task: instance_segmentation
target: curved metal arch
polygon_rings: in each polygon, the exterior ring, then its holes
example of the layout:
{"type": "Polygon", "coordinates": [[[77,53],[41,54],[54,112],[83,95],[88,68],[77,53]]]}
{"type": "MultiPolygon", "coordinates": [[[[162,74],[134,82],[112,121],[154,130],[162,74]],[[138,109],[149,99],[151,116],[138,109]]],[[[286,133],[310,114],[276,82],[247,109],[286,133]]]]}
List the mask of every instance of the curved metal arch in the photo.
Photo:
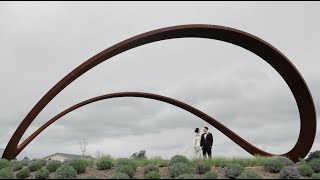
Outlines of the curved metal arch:
{"type": "MultiPolygon", "coordinates": [[[[209,25],[195,25],[184,25],[165,28],[152,31],[130,38],[115,45],[105,50],[94,56],[76,68],[56,84],[53,88],[49,90],[27,115],[21,123],[11,138],[4,152],[3,157],[9,159],[15,158],[19,153],[17,148],[20,140],[27,129],[33,121],[46,105],[58,94],[66,87],[76,79],[97,65],[116,55],[131,49],[142,45],[158,41],[177,38],[185,38],[190,37],[214,39],[224,41],[241,47],[248,50],[262,58],[274,68],[283,78],[291,90],[297,103],[299,111],[301,124],[299,138],[294,148],[284,155],[296,161],[301,157],[305,157],[312,147],[316,133],[316,113],[314,103],[310,92],[304,79],[292,63],[278,50],[268,43],[257,37],[245,32],[235,29],[223,26],[209,25]]],[[[243,146],[238,143],[241,147],[243,146]]]]}
{"type": "Polygon", "coordinates": [[[127,97],[135,97],[151,99],[167,103],[175,106],[185,110],[189,112],[207,122],[222,132],[248,152],[253,155],[265,155],[272,156],[272,154],[262,151],[251,144],[242,138],[226,127],[218,121],[213,118],[205,113],[187,104],[172,98],[155,94],[139,92],[120,92],[118,93],[113,93],[95,97],[84,101],[77,104],[63,111],[51,119],[37,130],[18,146],[18,151],[20,152],[33,140],[42,132],[52,124],[64,116],[73,111],[77,109],[90,104],[98,101],[116,98],[127,97]]]}

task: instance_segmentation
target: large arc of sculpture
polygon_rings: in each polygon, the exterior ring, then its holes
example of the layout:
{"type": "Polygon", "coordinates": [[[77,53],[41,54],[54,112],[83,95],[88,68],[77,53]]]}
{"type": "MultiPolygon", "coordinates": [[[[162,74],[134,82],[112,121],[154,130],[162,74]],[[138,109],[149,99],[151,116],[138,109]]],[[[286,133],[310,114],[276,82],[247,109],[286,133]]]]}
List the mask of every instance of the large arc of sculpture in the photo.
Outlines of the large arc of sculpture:
{"type": "MultiPolygon", "coordinates": [[[[191,113],[205,121],[221,131],[222,133],[226,134],[229,138],[235,142],[242,142],[238,144],[244,149],[251,154],[256,155],[262,155],[260,150],[230,130],[218,121],[211,117],[205,113],[187,104],[169,97],[149,93],[137,92],[121,92],[117,93],[113,93],[100,96],[89,99],[79,103],[63,111],[51,119],[37,130],[18,146],[18,151],[22,151],[26,146],[42,132],[52,124],[64,116],[73,111],[79,108],[98,101],[110,99],[114,98],[129,97],[135,97],[151,99],[167,103],[175,106],[185,110],[191,113]]],[[[263,152],[263,155],[273,155],[266,152],[263,152]]]]}
{"type": "MultiPolygon", "coordinates": [[[[136,47],[150,43],[163,40],[179,38],[205,38],[218,40],[230,43],[241,47],[248,50],[262,58],[276,70],[286,82],[293,94],[299,110],[300,118],[300,133],[296,145],[288,152],[283,155],[288,157],[294,161],[298,161],[298,159],[306,156],[312,147],[316,133],[316,113],[314,103],[310,92],[304,79],[292,63],[278,50],[268,43],[257,37],[245,32],[235,29],[223,26],[209,25],[199,25],[183,25],[164,28],[152,31],[130,38],[115,45],[103,51],[86,61],[71,72],[61,80],[51,89],[44,95],[23,120],[11,138],[3,154],[3,158],[9,159],[13,159],[20,153],[19,149],[19,143],[23,135],[32,122],[49,102],[66,87],[79,77],[97,65],[114,56],[136,47]]],[[[239,140],[235,142],[242,147],[249,149],[244,142],[239,140]]],[[[272,155],[263,151],[256,148],[260,155],[272,155]]],[[[230,136],[230,132],[226,132],[225,135],[230,136]]],[[[222,131],[219,127],[218,130],[222,131]]]]}

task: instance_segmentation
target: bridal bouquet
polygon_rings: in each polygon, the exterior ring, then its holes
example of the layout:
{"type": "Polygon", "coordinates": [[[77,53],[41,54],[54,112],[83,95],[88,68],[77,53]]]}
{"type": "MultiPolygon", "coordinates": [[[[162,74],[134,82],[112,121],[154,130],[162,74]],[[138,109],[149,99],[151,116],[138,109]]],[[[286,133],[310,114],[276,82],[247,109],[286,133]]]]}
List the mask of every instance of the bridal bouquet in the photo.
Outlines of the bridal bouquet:
{"type": "Polygon", "coordinates": [[[202,149],[203,148],[199,146],[195,146],[194,149],[196,153],[199,153],[202,149]]]}

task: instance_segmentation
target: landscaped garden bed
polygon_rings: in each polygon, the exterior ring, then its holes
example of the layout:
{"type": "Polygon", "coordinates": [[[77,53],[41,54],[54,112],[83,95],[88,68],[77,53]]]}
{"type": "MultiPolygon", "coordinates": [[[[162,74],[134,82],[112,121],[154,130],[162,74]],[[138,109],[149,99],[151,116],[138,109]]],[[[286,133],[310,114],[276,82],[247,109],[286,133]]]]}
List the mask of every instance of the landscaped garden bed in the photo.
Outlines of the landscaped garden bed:
{"type": "Polygon", "coordinates": [[[311,154],[306,160],[302,160],[298,163],[294,163],[290,160],[284,157],[264,157],[242,158],[236,158],[228,159],[224,158],[202,159],[195,159],[191,160],[179,155],[172,157],[171,160],[164,160],[160,158],[144,159],[128,159],[126,158],[114,159],[108,156],[100,158],[96,160],[82,159],[71,160],[66,162],[35,160],[30,161],[25,159],[21,161],[8,161],[4,159],[0,159],[0,179],[12,179],[16,178],[21,179],[54,179],[58,178],[63,179],[150,179],[226,179],[314,179],[320,179],[320,158],[316,154],[320,152],[316,152],[311,154]]]}

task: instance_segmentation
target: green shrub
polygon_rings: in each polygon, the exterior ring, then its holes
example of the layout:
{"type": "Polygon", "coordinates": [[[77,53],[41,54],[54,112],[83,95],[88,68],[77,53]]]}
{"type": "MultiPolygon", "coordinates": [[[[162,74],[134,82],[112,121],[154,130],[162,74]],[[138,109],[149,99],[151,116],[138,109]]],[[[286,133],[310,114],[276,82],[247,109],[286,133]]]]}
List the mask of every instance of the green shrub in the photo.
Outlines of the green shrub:
{"type": "Polygon", "coordinates": [[[38,162],[39,159],[35,158],[30,161],[31,162],[38,162]]]}
{"type": "Polygon", "coordinates": [[[315,173],[320,173],[320,158],[316,159],[314,159],[308,162],[308,165],[312,168],[315,173]]]}
{"type": "Polygon", "coordinates": [[[227,164],[239,164],[243,166],[244,167],[251,167],[262,166],[266,163],[265,162],[270,160],[271,159],[276,159],[276,157],[269,157],[257,156],[253,158],[225,158],[217,157],[210,159],[193,159],[192,162],[193,164],[197,164],[199,162],[204,162],[211,165],[212,166],[225,168],[227,164]]]}
{"type": "Polygon", "coordinates": [[[300,165],[298,168],[299,173],[303,176],[306,177],[311,177],[313,173],[313,169],[309,166],[306,164],[302,164],[304,165],[300,165]]]}
{"type": "Polygon", "coordinates": [[[91,176],[86,176],[85,179],[97,179],[97,177],[93,175],[89,175],[91,176]]]}
{"type": "Polygon", "coordinates": [[[45,168],[43,168],[39,170],[35,173],[35,178],[38,179],[48,179],[50,174],[48,170],[45,168]]]}
{"type": "Polygon", "coordinates": [[[176,178],[179,179],[195,179],[193,175],[189,174],[183,174],[181,175],[180,175],[176,178]]]}
{"type": "Polygon", "coordinates": [[[42,165],[37,162],[33,162],[29,164],[28,167],[30,171],[30,172],[34,172],[40,170],[42,167],[42,165]]]}
{"type": "Polygon", "coordinates": [[[18,163],[19,164],[14,164],[12,168],[13,172],[15,172],[20,170],[24,167],[22,165],[18,163]]]}
{"type": "Polygon", "coordinates": [[[94,167],[95,166],[95,162],[97,162],[93,159],[91,159],[85,158],[86,162],[87,162],[87,166],[90,167],[94,167]]]}
{"type": "Polygon", "coordinates": [[[226,177],[231,178],[229,179],[234,179],[238,177],[244,170],[244,167],[238,164],[228,164],[225,168],[225,173],[226,177]]]}
{"type": "Polygon", "coordinates": [[[200,174],[204,174],[210,171],[211,170],[211,166],[210,165],[203,162],[200,162],[196,164],[196,172],[200,174]]]}
{"type": "Polygon", "coordinates": [[[123,173],[127,174],[130,178],[133,178],[135,174],[135,169],[130,165],[124,165],[117,167],[117,172],[123,173]]]}
{"type": "Polygon", "coordinates": [[[284,167],[280,172],[279,175],[281,179],[300,179],[301,177],[301,176],[297,168],[292,166],[286,166],[288,167],[284,167]]]}
{"type": "Polygon", "coordinates": [[[30,176],[30,172],[29,169],[25,167],[26,168],[21,169],[16,175],[16,178],[19,179],[25,179],[29,177],[30,176]]]}
{"type": "Polygon", "coordinates": [[[20,164],[23,166],[28,166],[30,162],[29,158],[27,157],[24,158],[24,159],[20,161],[20,164]]]}
{"type": "Polygon", "coordinates": [[[185,157],[181,155],[177,155],[173,157],[172,157],[170,161],[169,166],[171,166],[175,164],[176,163],[183,163],[191,167],[191,162],[185,157]]]}
{"type": "Polygon", "coordinates": [[[39,159],[41,160],[36,161],[43,166],[46,166],[47,162],[47,160],[43,159],[39,159]]]}
{"type": "Polygon", "coordinates": [[[11,167],[12,167],[17,164],[19,164],[19,162],[17,160],[13,159],[14,160],[10,160],[11,167]]]}
{"type": "Polygon", "coordinates": [[[11,162],[9,163],[13,164],[18,163],[18,160],[17,159],[13,159],[9,161],[11,162]]]}
{"type": "Polygon", "coordinates": [[[144,167],[144,174],[146,174],[152,171],[159,172],[159,167],[158,167],[154,165],[148,165],[144,167]]]}
{"type": "Polygon", "coordinates": [[[53,161],[48,161],[46,167],[46,168],[50,173],[54,172],[58,171],[56,170],[62,166],[62,163],[59,161],[51,160],[53,161]]]}
{"type": "Polygon", "coordinates": [[[285,166],[285,165],[281,160],[277,159],[270,159],[272,160],[268,160],[264,165],[264,169],[269,172],[272,173],[279,173],[285,166]]]}
{"type": "Polygon", "coordinates": [[[213,171],[210,171],[206,173],[201,177],[204,179],[218,179],[218,177],[219,177],[217,173],[213,171]]]}
{"type": "Polygon", "coordinates": [[[0,170],[4,168],[12,167],[11,166],[11,165],[10,161],[9,161],[5,159],[0,159],[0,170]]]}
{"type": "Polygon", "coordinates": [[[11,170],[11,168],[2,168],[0,171],[0,179],[14,179],[14,176],[11,170]]]}
{"type": "Polygon", "coordinates": [[[294,164],[294,162],[288,158],[286,157],[281,156],[276,159],[280,160],[285,166],[293,166],[294,164]]]}
{"type": "Polygon", "coordinates": [[[237,178],[238,179],[262,179],[262,177],[258,174],[256,172],[250,171],[245,171],[241,173],[237,178]]]}
{"type": "Polygon", "coordinates": [[[98,170],[104,170],[111,169],[113,165],[113,160],[111,158],[107,157],[101,157],[98,161],[97,159],[96,165],[98,170]]]}
{"type": "Polygon", "coordinates": [[[69,161],[68,165],[72,167],[76,170],[78,174],[82,174],[85,173],[87,168],[88,164],[87,160],[83,159],[76,159],[69,161]]]}
{"type": "Polygon", "coordinates": [[[155,171],[151,171],[147,173],[146,173],[144,177],[146,178],[144,179],[161,179],[161,174],[160,176],[159,172],[155,171]]]}
{"type": "Polygon", "coordinates": [[[307,159],[305,160],[308,162],[314,159],[316,159],[320,158],[320,151],[316,151],[312,152],[309,154],[307,159]]]}
{"type": "Polygon", "coordinates": [[[299,158],[299,162],[303,164],[306,164],[307,162],[305,159],[301,158],[299,158]]]}
{"type": "Polygon", "coordinates": [[[181,175],[185,174],[189,174],[191,173],[191,169],[190,166],[187,165],[187,164],[180,162],[174,164],[170,167],[170,171],[171,177],[175,178],[181,175]]]}
{"type": "Polygon", "coordinates": [[[135,171],[137,168],[137,164],[135,163],[136,162],[127,158],[120,158],[116,160],[116,165],[117,167],[125,165],[128,165],[134,168],[135,171]]]}
{"type": "Polygon", "coordinates": [[[66,159],[61,163],[64,165],[68,165],[71,160],[72,162],[72,159],[66,159]]]}
{"type": "Polygon", "coordinates": [[[169,162],[169,160],[165,160],[160,157],[157,157],[149,159],[151,164],[155,165],[159,167],[168,167],[169,165],[170,160],[169,162]]]}
{"type": "Polygon", "coordinates": [[[315,173],[312,175],[312,179],[320,179],[320,173],[316,174],[318,173],[315,173]]]}
{"type": "Polygon", "coordinates": [[[143,167],[149,165],[154,165],[158,167],[168,167],[169,165],[170,160],[165,160],[160,157],[153,157],[155,158],[145,159],[135,159],[133,160],[136,164],[138,167],[143,167]]]}
{"type": "Polygon", "coordinates": [[[127,174],[118,172],[118,173],[115,174],[110,177],[109,179],[130,179],[130,178],[127,174]]]}
{"type": "Polygon", "coordinates": [[[297,162],[293,165],[297,167],[307,164],[307,163],[303,158],[299,158],[299,162],[297,162]]]}
{"type": "Polygon", "coordinates": [[[161,160],[163,161],[159,161],[158,166],[161,167],[169,167],[169,161],[165,160],[161,160]]]}
{"type": "Polygon", "coordinates": [[[71,166],[67,165],[65,165],[61,166],[61,167],[57,169],[56,174],[56,179],[76,179],[77,175],[77,171],[71,166]]]}

